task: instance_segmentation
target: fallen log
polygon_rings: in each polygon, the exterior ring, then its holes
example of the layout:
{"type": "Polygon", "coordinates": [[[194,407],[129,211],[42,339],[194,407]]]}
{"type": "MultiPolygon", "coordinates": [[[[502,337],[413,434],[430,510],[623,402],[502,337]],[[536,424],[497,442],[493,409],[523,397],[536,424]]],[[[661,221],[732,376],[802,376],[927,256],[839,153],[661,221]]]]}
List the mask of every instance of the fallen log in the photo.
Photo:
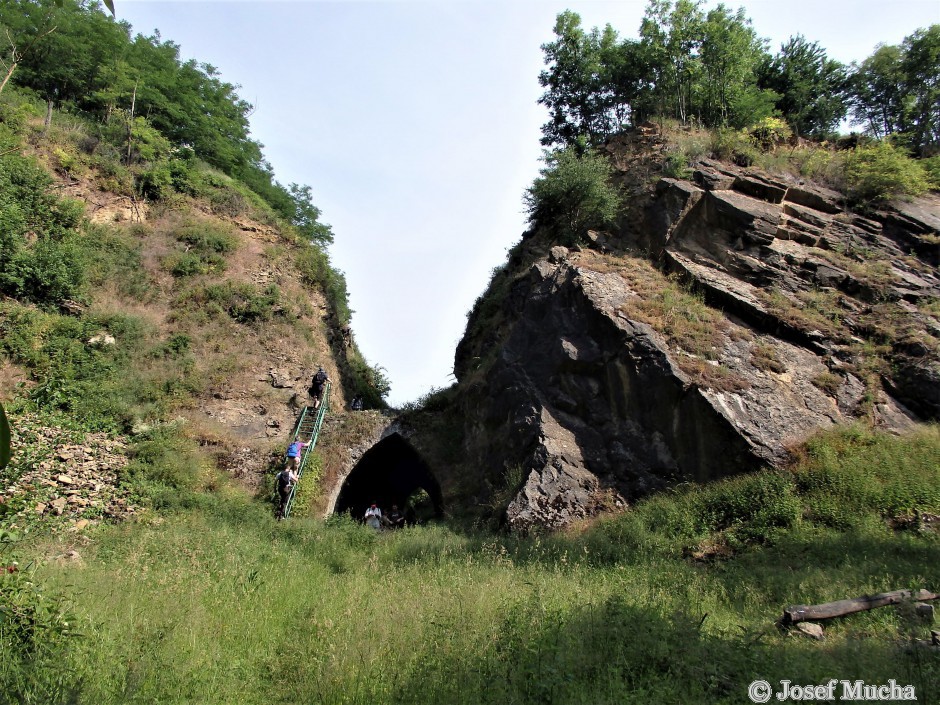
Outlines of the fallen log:
{"type": "Polygon", "coordinates": [[[808,620],[823,620],[868,610],[909,600],[921,601],[938,599],[940,593],[932,593],[926,590],[898,590],[874,595],[842,600],[816,605],[796,605],[785,608],[781,623],[785,626],[808,620]]]}

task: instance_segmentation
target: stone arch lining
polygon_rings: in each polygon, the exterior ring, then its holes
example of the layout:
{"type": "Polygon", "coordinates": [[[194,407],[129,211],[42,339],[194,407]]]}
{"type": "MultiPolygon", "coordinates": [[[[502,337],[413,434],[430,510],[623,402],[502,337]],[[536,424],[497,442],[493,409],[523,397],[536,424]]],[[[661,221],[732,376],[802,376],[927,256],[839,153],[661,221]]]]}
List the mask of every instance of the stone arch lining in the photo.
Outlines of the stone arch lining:
{"type": "Polygon", "coordinates": [[[419,489],[425,490],[431,499],[437,514],[443,513],[443,501],[440,486],[427,464],[404,437],[395,431],[381,439],[365,452],[333,489],[326,514],[351,512],[354,517],[361,518],[366,508],[374,501],[386,511],[393,503],[403,507],[407,499],[419,489]]]}

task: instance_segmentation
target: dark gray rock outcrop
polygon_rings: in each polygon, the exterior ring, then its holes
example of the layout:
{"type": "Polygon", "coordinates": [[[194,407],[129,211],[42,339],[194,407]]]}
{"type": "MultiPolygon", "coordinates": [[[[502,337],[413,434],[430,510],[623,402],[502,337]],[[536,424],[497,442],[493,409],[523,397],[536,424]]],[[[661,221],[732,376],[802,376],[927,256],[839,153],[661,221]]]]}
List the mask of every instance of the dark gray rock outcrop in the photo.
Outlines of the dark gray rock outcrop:
{"type": "MultiPolygon", "coordinates": [[[[456,416],[462,425],[463,472],[479,473],[479,496],[509,491],[505,519],[513,529],[558,528],[684,480],[705,481],[787,461],[790,448],[818,429],[860,418],[900,431],[919,419],[940,419],[940,276],[937,271],[938,200],[929,198],[862,217],[845,211],[839,193],[706,160],[694,169],[692,180],[662,179],[639,202],[641,217],[625,215],[620,231],[590,238],[597,250],[571,251],[529,237],[474,311],[456,355],[456,416]],[[645,256],[682,281],[722,315],[706,351],[692,349],[669,332],[668,322],[645,321],[636,303],[657,293],[636,286],[625,271],[645,256]],[[500,478],[509,478],[513,486],[499,488],[500,478]]],[[[621,153],[611,155],[624,183],[629,183],[630,158],[621,153]]],[[[449,486],[475,486],[470,477],[449,486]]]]}

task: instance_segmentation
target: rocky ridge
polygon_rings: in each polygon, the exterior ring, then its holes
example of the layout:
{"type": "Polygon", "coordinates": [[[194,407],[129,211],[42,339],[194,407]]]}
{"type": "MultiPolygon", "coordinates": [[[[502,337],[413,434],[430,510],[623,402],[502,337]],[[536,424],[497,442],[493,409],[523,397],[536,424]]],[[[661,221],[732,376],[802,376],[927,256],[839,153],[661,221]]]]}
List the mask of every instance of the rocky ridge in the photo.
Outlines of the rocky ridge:
{"type": "MultiPolygon", "coordinates": [[[[552,247],[542,233],[529,234],[490,289],[488,303],[476,311],[458,348],[455,369],[459,382],[455,404],[463,418],[466,467],[484,468],[480,497],[504,475],[514,485],[505,518],[513,529],[558,528],[683,480],[702,481],[787,461],[789,448],[817,429],[860,418],[899,431],[919,420],[940,418],[940,276],[936,270],[940,239],[940,201],[933,196],[861,216],[846,210],[840,194],[797,180],[705,160],[696,165],[688,180],[663,178],[636,198],[616,233],[591,233],[591,249],[552,247]]],[[[635,133],[607,146],[623,184],[637,184],[635,170],[657,139],[635,133]]],[[[464,483],[443,481],[454,492],[467,491],[464,483]]]]}

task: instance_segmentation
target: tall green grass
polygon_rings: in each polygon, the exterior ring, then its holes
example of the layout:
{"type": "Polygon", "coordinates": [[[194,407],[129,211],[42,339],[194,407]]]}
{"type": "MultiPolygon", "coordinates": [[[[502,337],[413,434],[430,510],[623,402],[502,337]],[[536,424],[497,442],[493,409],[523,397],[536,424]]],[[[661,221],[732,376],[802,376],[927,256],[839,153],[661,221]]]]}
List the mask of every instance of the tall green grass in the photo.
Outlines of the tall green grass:
{"type": "Polygon", "coordinates": [[[908,645],[928,633],[901,610],[886,608],[829,622],[824,643],[788,635],[773,626],[785,607],[899,588],[940,586],[940,542],[936,531],[913,526],[898,531],[889,520],[913,512],[940,513],[940,434],[934,427],[902,439],[850,428],[814,440],[791,472],[766,471],[704,487],[687,487],[640,503],[629,512],[578,533],[523,539],[438,524],[379,535],[346,520],[273,522],[267,508],[233,495],[200,506],[99,530],[80,563],[48,564],[39,572],[48,592],[67,598],[80,633],[59,648],[56,667],[32,672],[34,692],[45,682],[44,702],[113,703],[746,703],[748,684],[755,679],[823,684],[830,678],[914,684],[921,703],[940,698],[940,656],[908,645]],[[822,498],[844,507],[853,519],[835,523],[818,509],[822,498]],[[724,546],[722,553],[702,550],[703,543],[724,546]]]}

